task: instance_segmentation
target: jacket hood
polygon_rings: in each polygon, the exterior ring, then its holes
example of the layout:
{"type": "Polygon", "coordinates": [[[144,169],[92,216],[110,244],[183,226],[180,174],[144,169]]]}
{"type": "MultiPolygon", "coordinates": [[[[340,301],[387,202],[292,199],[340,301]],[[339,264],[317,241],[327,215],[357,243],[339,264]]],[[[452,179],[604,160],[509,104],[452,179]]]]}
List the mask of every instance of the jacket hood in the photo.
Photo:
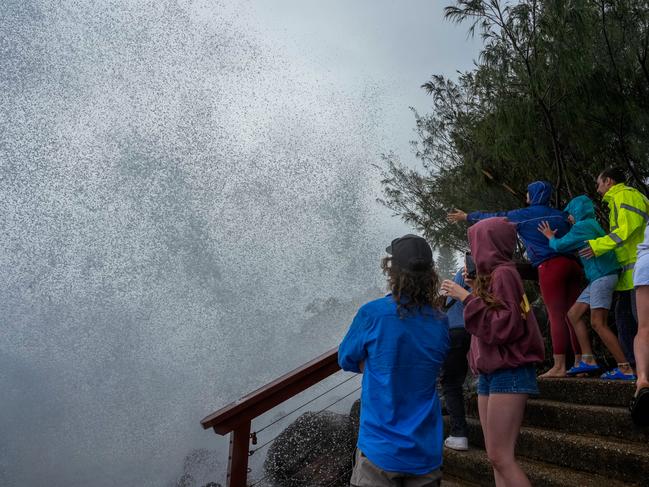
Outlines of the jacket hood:
{"type": "Polygon", "coordinates": [[[503,265],[514,265],[512,258],[516,247],[517,237],[516,226],[503,217],[495,217],[483,220],[470,227],[468,231],[468,238],[473,258],[475,262],[478,273],[483,274],[489,274],[497,267],[503,265]]]}
{"type": "Polygon", "coordinates": [[[588,219],[596,219],[594,205],[591,199],[584,195],[581,195],[571,200],[566,207],[564,211],[573,216],[576,222],[588,219]]]}
{"type": "Polygon", "coordinates": [[[549,202],[552,195],[553,189],[552,185],[546,181],[534,181],[528,185],[527,189],[529,194],[530,201],[530,205],[547,205],[549,202]]]}

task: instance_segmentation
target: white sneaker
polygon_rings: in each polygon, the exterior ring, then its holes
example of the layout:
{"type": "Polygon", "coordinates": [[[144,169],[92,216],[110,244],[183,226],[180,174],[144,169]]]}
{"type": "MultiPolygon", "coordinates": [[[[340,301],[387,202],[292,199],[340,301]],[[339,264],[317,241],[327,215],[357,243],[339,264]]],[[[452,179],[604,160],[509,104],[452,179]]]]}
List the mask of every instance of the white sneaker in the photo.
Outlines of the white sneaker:
{"type": "Polygon", "coordinates": [[[449,436],[444,440],[444,445],[448,448],[460,451],[464,451],[468,450],[468,437],[459,437],[449,436]]]}

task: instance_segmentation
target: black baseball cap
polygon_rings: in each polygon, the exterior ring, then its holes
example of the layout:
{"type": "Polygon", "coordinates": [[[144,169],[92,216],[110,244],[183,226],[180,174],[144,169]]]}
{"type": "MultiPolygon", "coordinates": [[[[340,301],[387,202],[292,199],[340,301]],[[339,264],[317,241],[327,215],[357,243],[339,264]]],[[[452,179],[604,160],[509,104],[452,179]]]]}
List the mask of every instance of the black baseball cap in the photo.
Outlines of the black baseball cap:
{"type": "Polygon", "coordinates": [[[386,252],[391,255],[394,263],[400,268],[413,271],[419,271],[426,270],[432,267],[433,263],[432,251],[429,245],[425,239],[419,236],[412,234],[407,234],[392,241],[390,246],[386,247],[386,252]]]}

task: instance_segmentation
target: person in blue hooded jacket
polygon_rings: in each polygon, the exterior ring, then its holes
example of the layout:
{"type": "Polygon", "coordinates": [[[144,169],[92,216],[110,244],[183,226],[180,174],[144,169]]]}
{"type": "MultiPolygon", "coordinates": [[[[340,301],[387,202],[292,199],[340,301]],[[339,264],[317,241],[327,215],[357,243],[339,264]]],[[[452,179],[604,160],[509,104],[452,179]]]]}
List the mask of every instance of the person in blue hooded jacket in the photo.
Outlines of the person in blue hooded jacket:
{"type": "MultiPolygon", "coordinates": [[[[591,317],[591,325],[618,363],[618,367],[601,376],[607,379],[621,379],[633,376],[633,371],[627,362],[617,337],[608,327],[607,320],[621,268],[613,252],[589,259],[581,258],[588,283],[568,313],[568,318],[572,325],[578,338],[582,353],[581,360],[566,373],[570,376],[598,371],[599,367],[593,355],[589,334],[583,319],[584,314],[590,309],[591,317]]],[[[541,223],[537,229],[548,239],[549,247],[558,252],[570,252],[584,248],[588,241],[604,236],[606,233],[596,219],[593,201],[583,194],[571,200],[565,209],[573,225],[570,231],[561,238],[556,238],[555,231],[547,221],[541,223]]]]}
{"type": "Polygon", "coordinates": [[[581,350],[575,333],[567,318],[567,313],[581,292],[582,270],[575,253],[558,252],[550,247],[547,240],[537,229],[541,221],[548,221],[557,232],[556,237],[562,237],[571,229],[566,212],[548,206],[554,189],[548,181],[534,181],[527,186],[527,207],[508,211],[490,212],[477,211],[468,214],[461,210],[456,209],[447,215],[450,222],[466,221],[473,223],[483,219],[494,217],[504,217],[516,224],[518,234],[525,246],[528,259],[538,270],[541,293],[549,315],[552,341],[554,366],[540,377],[566,377],[566,352],[570,343],[578,361],[581,357],[581,350]]]}

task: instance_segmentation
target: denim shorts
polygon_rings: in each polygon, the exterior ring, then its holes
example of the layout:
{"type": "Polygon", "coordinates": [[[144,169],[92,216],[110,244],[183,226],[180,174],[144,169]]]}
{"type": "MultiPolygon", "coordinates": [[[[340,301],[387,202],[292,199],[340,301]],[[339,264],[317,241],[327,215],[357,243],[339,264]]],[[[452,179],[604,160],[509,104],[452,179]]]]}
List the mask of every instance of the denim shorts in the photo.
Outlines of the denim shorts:
{"type": "Polygon", "coordinates": [[[611,308],[613,293],[615,290],[619,277],[617,273],[601,277],[590,283],[588,285],[579,296],[576,301],[582,303],[588,304],[591,309],[598,309],[602,308],[607,309],[611,308]]]}
{"type": "Polygon", "coordinates": [[[538,395],[539,391],[537,383],[536,370],[534,364],[529,364],[513,368],[497,370],[495,372],[486,374],[479,374],[477,390],[479,395],[487,396],[491,394],[525,394],[538,395]]]}

